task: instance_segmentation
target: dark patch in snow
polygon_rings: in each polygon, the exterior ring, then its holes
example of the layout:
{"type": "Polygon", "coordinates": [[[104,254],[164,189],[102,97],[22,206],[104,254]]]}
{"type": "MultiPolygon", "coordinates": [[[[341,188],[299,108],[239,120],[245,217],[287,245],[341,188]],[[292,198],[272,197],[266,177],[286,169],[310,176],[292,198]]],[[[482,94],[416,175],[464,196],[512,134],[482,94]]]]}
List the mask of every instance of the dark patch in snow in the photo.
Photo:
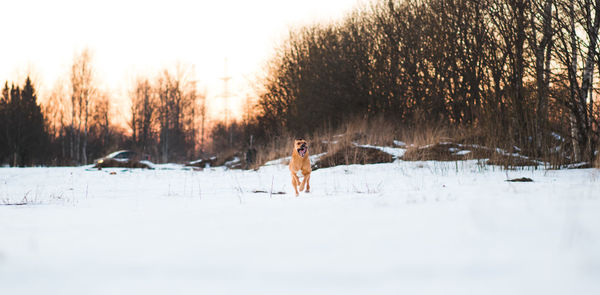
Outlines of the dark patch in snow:
{"type": "Polygon", "coordinates": [[[520,177],[522,178],[508,179],[505,181],[509,182],[532,182],[534,181],[530,178],[524,177],[520,177]]]}
{"type": "MultiPolygon", "coordinates": [[[[254,190],[251,192],[256,193],[262,193],[269,194],[270,192],[263,190],[254,190]]],[[[282,191],[281,191],[277,191],[275,192],[271,192],[271,194],[278,195],[282,195],[287,193],[282,191]]]]}

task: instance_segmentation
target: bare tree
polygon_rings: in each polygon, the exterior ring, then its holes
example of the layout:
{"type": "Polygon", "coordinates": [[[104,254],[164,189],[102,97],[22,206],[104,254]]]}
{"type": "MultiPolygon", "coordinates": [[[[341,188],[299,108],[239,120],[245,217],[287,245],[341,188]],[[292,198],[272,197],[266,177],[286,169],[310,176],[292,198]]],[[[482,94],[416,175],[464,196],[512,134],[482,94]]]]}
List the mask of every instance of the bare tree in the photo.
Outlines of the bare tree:
{"type": "Polygon", "coordinates": [[[516,134],[517,143],[522,146],[528,144],[527,137],[530,133],[529,121],[527,117],[524,82],[526,61],[526,56],[525,47],[527,39],[526,31],[528,26],[529,0],[492,0],[489,10],[495,30],[499,35],[501,48],[506,56],[508,61],[509,78],[508,79],[508,98],[511,102],[515,119],[512,128],[516,134]]]}
{"type": "Polygon", "coordinates": [[[45,115],[47,128],[50,138],[49,138],[54,147],[52,160],[56,165],[57,161],[63,160],[67,157],[68,149],[67,143],[65,140],[69,117],[69,99],[68,94],[69,92],[67,82],[59,78],[54,84],[49,96],[43,104],[43,112],[45,115]]]}
{"type": "Polygon", "coordinates": [[[158,103],[159,141],[161,158],[163,162],[168,162],[172,160],[181,160],[194,154],[196,134],[195,120],[198,96],[195,80],[192,75],[194,68],[178,65],[173,73],[164,69],[157,79],[156,88],[158,103]]]}
{"type": "Polygon", "coordinates": [[[136,81],[133,90],[130,95],[131,101],[131,119],[130,126],[132,129],[132,138],[135,146],[145,153],[150,153],[153,145],[156,141],[154,137],[154,132],[156,124],[157,111],[156,104],[157,103],[156,92],[147,78],[141,78],[136,81]]]}
{"type": "Polygon", "coordinates": [[[72,65],[70,78],[71,86],[71,111],[72,113],[70,130],[71,128],[70,156],[77,162],[87,164],[87,151],[90,111],[90,106],[96,94],[96,88],[94,78],[94,70],[92,66],[92,57],[89,49],[85,49],[78,53],[75,57],[72,65]]]}
{"type": "Polygon", "coordinates": [[[207,112],[206,103],[206,91],[200,95],[199,109],[200,121],[200,152],[205,152],[205,140],[206,132],[205,134],[206,120],[206,110],[207,112]]]}
{"type": "Polygon", "coordinates": [[[553,14],[554,0],[531,0],[530,29],[528,42],[535,61],[534,68],[537,91],[536,113],[535,126],[535,135],[537,144],[536,151],[539,157],[541,154],[542,144],[547,143],[546,135],[548,127],[548,119],[549,115],[548,110],[549,91],[551,71],[550,67],[552,58],[553,42],[555,31],[553,27],[553,14]]]}
{"type": "Polygon", "coordinates": [[[575,161],[584,161],[591,162],[598,140],[598,135],[594,133],[598,126],[593,107],[594,103],[591,96],[595,62],[598,57],[598,36],[600,25],[600,0],[582,0],[564,1],[557,1],[558,10],[555,19],[558,25],[557,36],[557,45],[556,56],[558,61],[566,70],[562,84],[566,81],[564,88],[569,89],[567,98],[558,98],[570,110],[571,136],[575,161]]]}
{"type": "Polygon", "coordinates": [[[111,142],[111,127],[110,114],[111,108],[109,94],[103,91],[97,93],[97,98],[93,100],[91,107],[92,111],[91,112],[90,129],[93,129],[94,137],[96,139],[96,143],[94,147],[95,153],[98,156],[105,153],[110,146],[111,142]]]}

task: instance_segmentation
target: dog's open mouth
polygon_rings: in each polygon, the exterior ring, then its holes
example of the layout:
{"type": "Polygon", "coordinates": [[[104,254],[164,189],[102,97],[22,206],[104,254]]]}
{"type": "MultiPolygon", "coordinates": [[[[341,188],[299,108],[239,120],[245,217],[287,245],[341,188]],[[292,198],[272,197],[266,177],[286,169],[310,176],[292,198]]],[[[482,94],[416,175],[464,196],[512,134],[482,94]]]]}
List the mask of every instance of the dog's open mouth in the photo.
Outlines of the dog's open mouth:
{"type": "Polygon", "coordinates": [[[303,146],[301,148],[297,149],[298,154],[302,157],[304,157],[304,155],[305,155],[307,151],[307,147],[303,146]]]}

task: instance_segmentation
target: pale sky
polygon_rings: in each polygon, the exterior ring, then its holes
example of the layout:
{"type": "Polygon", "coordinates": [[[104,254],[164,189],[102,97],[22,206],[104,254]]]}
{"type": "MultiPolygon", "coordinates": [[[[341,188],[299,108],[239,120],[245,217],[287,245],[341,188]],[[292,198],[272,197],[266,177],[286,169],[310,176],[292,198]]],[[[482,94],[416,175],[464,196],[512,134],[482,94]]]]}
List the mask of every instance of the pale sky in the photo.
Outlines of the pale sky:
{"type": "Polygon", "coordinates": [[[75,53],[86,47],[91,50],[100,85],[112,92],[116,100],[124,100],[131,83],[137,75],[156,75],[160,69],[173,67],[177,62],[194,66],[200,89],[206,89],[209,99],[213,101],[222,91],[221,77],[224,71],[224,59],[228,59],[229,75],[233,77],[231,90],[245,97],[249,90],[248,84],[261,69],[265,61],[285,36],[289,28],[294,26],[338,19],[355,7],[358,0],[310,0],[298,1],[264,0],[244,1],[118,0],[85,1],[77,0],[15,0],[2,4],[0,20],[2,42],[0,48],[0,81],[13,81],[21,83],[27,73],[31,73],[42,97],[48,93],[58,78],[66,79],[75,53]]]}

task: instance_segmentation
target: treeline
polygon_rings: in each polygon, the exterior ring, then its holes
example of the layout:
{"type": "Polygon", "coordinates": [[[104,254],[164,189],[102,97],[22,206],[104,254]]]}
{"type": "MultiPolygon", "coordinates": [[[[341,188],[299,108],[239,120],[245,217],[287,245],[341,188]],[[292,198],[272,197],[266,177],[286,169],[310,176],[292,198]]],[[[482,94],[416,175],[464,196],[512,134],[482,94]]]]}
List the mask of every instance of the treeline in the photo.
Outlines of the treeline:
{"type": "Polygon", "coordinates": [[[138,78],[127,94],[131,108],[114,109],[115,101],[110,92],[100,87],[89,50],[83,50],[74,57],[67,82],[59,79],[44,104],[40,104],[33,82],[28,77],[23,87],[6,82],[0,98],[0,164],[14,166],[51,165],[79,165],[91,163],[96,159],[119,149],[132,149],[146,155],[154,162],[180,162],[194,159],[203,153],[206,123],[204,95],[197,90],[192,67],[177,66],[175,70],[164,70],[154,77],[138,78]],[[130,117],[129,122],[125,123],[115,118],[118,114],[130,117]]]}
{"type": "Polygon", "coordinates": [[[5,82],[0,99],[0,164],[17,166],[89,164],[95,159],[115,150],[127,148],[149,155],[154,162],[171,162],[195,159],[207,152],[235,152],[254,144],[265,144],[283,133],[306,137],[326,127],[332,130],[352,120],[383,119],[399,128],[416,129],[426,126],[441,126],[470,131],[472,141],[518,151],[543,159],[558,157],[567,162],[591,162],[598,152],[600,104],[597,100],[600,62],[598,33],[600,28],[600,0],[377,0],[370,4],[359,7],[340,21],[294,28],[268,63],[264,75],[258,78],[258,100],[254,114],[227,126],[220,124],[208,129],[204,94],[198,90],[192,68],[182,66],[137,79],[126,94],[131,107],[115,109],[114,93],[102,88],[96,76],[90,52],[85,49],[75,57],[67,77],[59,81],[41,106],[33,82],[28,78],[22,85],[5,82]],[[128,123],[116,119],[117,114],[127,117],[128,123]]]}
{"type": "Polygon", "coordinates": [[[572,161],[591,161],[599,145],[599,104],[595,98],[600,64],[598,40],[600,21],[600,0],[381,0],[357,9],[339,22],[301,27],[291,31],[287,39],[268,63],[268,69],[262,80],[257,115],[252,128],[260,138],[267,138],[284,131],[294,134],[308,134],[325,126],[335,127],[348,120],[359,118],[366,120],[380,116],[408,128],[435,124],[469,128],[489,140],[511,148],[517,146],[529,154],[543,158],[556,151],[557,144],[568,142],[562,151],[572,161]]]}

